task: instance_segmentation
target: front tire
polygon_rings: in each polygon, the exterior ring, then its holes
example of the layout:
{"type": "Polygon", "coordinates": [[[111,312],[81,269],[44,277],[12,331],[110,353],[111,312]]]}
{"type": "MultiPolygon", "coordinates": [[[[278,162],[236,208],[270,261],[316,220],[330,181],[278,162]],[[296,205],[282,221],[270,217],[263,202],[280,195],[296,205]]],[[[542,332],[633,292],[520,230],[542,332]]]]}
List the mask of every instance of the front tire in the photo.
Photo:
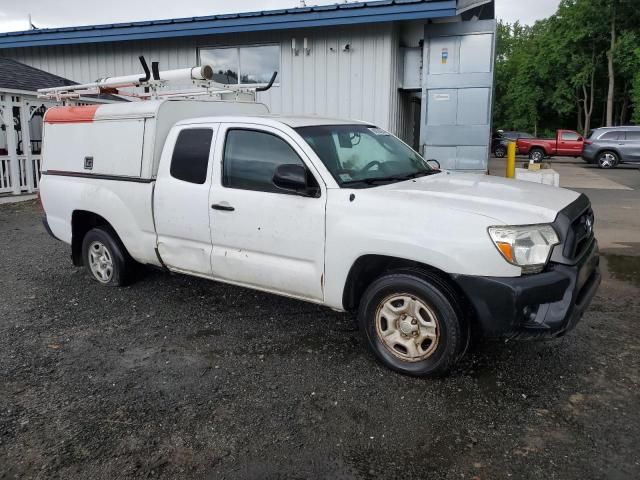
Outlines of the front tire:
{"type": "Polygon", "coordinates": [[[619,159],[618,155],[614,152],[610,151],[604,151],[599,154],[597,162],[599,167],[603,169],[608,169],[615,168],[619,163],[619,159]]]}
{"type": "Polygon", "coordinates": [[[133,267],[133,261],[117,236],[111,229],[100,227],[88,231],[83,240],[82,248],[83,262],[89,273],[93,278],[101,284],[107,286],[125,286],[130,280],[133,267]]]}
{"type": "Polygon", "coordinates": [[[499,146],[495,148],[494,154],[496,158],[504,158],[506,154],[506,148],[503,146],[499,146]]]}
{"type": "Polygon", "coordinates": [[[388,274],[375,281],[368,287],[361,300],[358,317],[359,325],[368,345],[380,362],[389,368],[404,374],[418,377],[439,376],[446,374],[463,354],[468,345],[469,337],[468,329],[464,327],[464,320],[461,309],[452,291],[442,282],[436,278],[403,273],[388,274]]]}
{"type": "Polygon", "coordinates": [[[532,160],[537,163],[543,161],[545,157],[545,151],[539,148],[535,148],[530,151],[529,155],[529,159],[532,160]]]}

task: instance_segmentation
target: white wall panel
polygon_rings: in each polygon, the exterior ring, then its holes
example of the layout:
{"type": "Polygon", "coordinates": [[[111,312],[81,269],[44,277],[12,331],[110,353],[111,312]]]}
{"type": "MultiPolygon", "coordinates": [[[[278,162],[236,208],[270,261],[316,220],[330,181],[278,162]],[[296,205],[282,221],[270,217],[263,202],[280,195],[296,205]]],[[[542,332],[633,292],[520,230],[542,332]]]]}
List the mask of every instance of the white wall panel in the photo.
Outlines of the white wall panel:
{"type": "Polygon", "coordinates": [[[271,43],[281,44],[281,70],[278,78],[279,86],[259,95],[259,100],[267,104],[273,113],[313,114],[361,119],[395,131],[398,102],[395,84],[398,40],[391,24],[294,30],[275,32],[256,32],[215,36],[121,42],[114,43],[25,48],[0,50],[0,54],[80,83],[90,82],[103,77],[141,72],[137,56],[143,54],[148,62],[159,61],[161,70],[189,67],[196,64],[198,47],[271,43]],[[291,38],[296,37],[298,56],[294,55],[291,48],[291,38]],[[303,40],[307,36],[310,55],[304,53],[303,40]],[[347,42],[351,45],[348,53],[342,49],[347,42]]]}

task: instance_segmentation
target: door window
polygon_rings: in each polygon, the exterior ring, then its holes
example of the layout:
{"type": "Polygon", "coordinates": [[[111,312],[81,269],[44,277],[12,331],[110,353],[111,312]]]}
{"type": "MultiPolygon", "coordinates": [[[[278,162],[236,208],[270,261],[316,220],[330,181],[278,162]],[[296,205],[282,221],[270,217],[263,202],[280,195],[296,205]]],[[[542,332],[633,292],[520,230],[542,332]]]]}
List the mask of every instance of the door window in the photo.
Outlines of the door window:
{"type": "Polygon", "coordinates": [[[194,128],[192,129],[185,129],[180,132],[176,141],[171,161],[170,172],[171,176],[177,179],[196,184],[204,184],[206,180],[209,156],[213,133],[212,129],[194,128]]]}
{"type": "Polygon", "coordinates": [[[626,134],[626,139],[629,140],[637,142],[640,141],[640,131],[627,131],[626,134]]]}
{"type": "Polygon", "coordinates": [[[561,135],[561,140],[566,141],[576,141],[579,139],[579,135],[577,133],[571,132],[563,132],[561,135]]]}
{"type": "Polygon", "coordinates": [[[289,144],[280,137],[266,132],[243,129],[232,129],[227,132],[223,160],[223,186],[232,188],[275,193],[287,193],[273,184],[273,178],[276,168],[280,165],[289,164],[304,165],[301,159],[289,144]]]}
{"type": "Polygon", "coordinates": [[[611,132],[607,132],[601,136],[600,140],[624,140],[624,134],[623,132],[613,131],[609,131],[611,132]]]}

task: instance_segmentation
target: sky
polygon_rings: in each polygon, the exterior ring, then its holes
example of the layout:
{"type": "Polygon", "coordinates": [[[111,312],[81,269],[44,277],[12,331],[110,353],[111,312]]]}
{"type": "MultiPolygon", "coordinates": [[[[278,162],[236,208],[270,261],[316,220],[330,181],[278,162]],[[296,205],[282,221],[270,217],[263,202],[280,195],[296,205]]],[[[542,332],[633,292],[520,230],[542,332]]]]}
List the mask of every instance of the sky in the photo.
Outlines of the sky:
{"type": "MultiPolygon", "coordinates": [[[[108,23],[193,16],[294,7],[301,5],[299,0],[211,0],[157,0],[153,2],[134,0],[58,0],[0,0],[0,32],[23,30],[28,29],[28,14],[32,15],[32,23],[39,28],[108,23]]],[[[496,0],[497,8],[497,17],[512,22],[519,19],[522,23],[531,24],[540,18],[545,18],[554,13],[560,0],[496,0]]],[[[336,0],[307,0],[307,5],[336,4],[336,0]]]]}

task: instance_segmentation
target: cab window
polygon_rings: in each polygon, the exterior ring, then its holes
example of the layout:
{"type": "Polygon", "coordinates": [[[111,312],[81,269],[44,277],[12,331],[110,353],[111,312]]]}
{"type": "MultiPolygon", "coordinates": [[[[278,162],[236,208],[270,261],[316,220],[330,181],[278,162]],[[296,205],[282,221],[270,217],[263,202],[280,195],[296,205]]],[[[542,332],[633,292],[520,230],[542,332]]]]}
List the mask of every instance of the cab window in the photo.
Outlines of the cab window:
{"type": "Polygon", "coordinates": [[[170,167],[170,173],[172,177],[187,182],[197,184],[203,184],[206,182],[209,157],[213,133],[212,129],[195,128],[191,129],[184,129],[179,134],[175,144],[170,167]]]}
{"type": "MultiPolygon", "coordinates": [[[[276,168],[281,165],[290,164],[305,166],[303,162],[290,145],[280,137],[267,132],[247,129],[232,129],[227,132],[224,150],[223,163],[223,186],[231,188],[276,193],[290,193],[283,190],[274,185],[273,178],[276,168]]],[[[309,179],[313,178],[310,174],[309,179]]]]}
{"type": "Polygon", "coordinates": [[[565,141],[576,141],[580,138],[578,134],[573,132],[563,132],[561,135],[561,139],[565,141]]]}

